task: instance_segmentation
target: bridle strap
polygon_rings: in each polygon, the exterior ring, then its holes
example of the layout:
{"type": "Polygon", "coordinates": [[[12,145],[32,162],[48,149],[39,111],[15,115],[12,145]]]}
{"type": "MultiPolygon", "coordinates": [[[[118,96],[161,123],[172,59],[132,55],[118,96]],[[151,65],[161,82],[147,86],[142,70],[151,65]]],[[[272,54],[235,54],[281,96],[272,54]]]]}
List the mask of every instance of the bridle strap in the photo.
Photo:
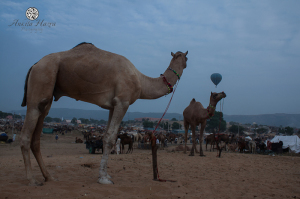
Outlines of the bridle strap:
{"type": "Polygon", "coordinates": [[[171,68],[167,68],[172,71],[173,71],[178,78],[179,80],[180,78],[180,77],[178,73],[173,69],[171,68]]]}
{"type": "Polygon", "coordinates": [[[162,77],[164,82],[167,86],[169,91],[168,90],[168,94],[172,92],[173,90],[173,86],[167,81],[166,77],[162,74],[161,75],[162,77]]]}
{"type": "MultiPolygon", "coordinates": [[[[162,77],[164,82],[167,86],[169,91],[168,92],[167,94],[171,93],[172,91],[173,93],[173,86],[167,81],[166,77],[162,74],[161,75],[162,77]]],[[[170,68],[167,68],[170,70],[174,72],[174,73],[178,78],[178,80],[180,80],[180,76],[174,69],[170,68]]]]}

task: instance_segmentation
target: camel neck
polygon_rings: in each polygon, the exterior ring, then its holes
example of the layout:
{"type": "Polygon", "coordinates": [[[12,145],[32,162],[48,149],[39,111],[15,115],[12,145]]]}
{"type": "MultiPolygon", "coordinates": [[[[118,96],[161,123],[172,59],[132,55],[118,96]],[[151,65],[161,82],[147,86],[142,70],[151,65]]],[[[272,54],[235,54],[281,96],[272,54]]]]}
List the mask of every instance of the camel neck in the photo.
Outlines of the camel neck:
{"type": "Polygon", "coordinates": [[[209,119],[214,116],[216,105],[212,105],[212,104],[211,102],[207,108],[207,119],[209,119]]]}
{"type": "Polygon", "coordinates": [[[154,78],[149,77],[140,73],[139,77],[141,84],[141,90],[140,99],[156,99],[165,95],[169,94],[171,90],[170,87],[171,86],[173,87],[176,83],[178,79],[178,77],[180,77],[182,73],[182,71],[177,71],[169,67],[160,77],[154,78]],[[170,85],[167,84],[169,83],[170,85]]]}

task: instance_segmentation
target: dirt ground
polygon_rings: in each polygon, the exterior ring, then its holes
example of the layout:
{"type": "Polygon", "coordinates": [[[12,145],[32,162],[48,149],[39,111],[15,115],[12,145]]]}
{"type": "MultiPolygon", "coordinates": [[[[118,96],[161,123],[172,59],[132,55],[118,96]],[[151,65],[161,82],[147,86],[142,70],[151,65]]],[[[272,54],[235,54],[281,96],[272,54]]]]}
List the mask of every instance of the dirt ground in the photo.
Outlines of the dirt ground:
{"type": "MultiPolygon", "coordinates": [[[[28,186],[25,174],[25,169],[18,140],[11,144],[0,144],[0,199],[33,198],[33,199],[74,198],[153,198],[157,199],[162,198],[198,198],[254,198],[258,199],[265,198],[300,198],[300,157],[287,155],[277,156],[253,154],[246,154],[223,152],[221,158],[216,158],[216,152],[203,151],[206,157],[190,156],[181,152],[171,152],[174,145],[164,150],[158,150],[158,167],[160,178],[177,182],[165,182],[153,181],[151,150],[134,149],[133,154],[109,155],[108,170],[115,185],[103,185],[97,183],[100,161],[102,155],[99,151],[94,154],[89,154],[84,144],[75,144],[75,137],[81,135],[74,132],[65,136],[60,135],[57,144],[54,139],[55,135],[41,135],[41,149],[44,161],[48,170],[58,181],[47,182],[42,186],[28,186]]],[[[39,181],[43,181],[43,177],[33,155],[31,154],[32,165],[34,174],[39,181]]]]}

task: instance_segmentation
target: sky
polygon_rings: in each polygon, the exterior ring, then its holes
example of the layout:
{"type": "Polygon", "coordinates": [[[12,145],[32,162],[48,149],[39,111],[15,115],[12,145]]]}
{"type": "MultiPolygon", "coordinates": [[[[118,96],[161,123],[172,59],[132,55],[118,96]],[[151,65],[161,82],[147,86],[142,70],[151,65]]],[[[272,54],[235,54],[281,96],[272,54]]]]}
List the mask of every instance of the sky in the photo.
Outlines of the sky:
{"type": "MultiPolygon", "coordinates": [[[[281,113],[294,114],[300,114],[299,100],[300,96],[299,88],[300,82],[300,1],[296,0],[233,1],[175,0],[157,0],[150,1],[128,0],[81,0],[63,1],[59,0],[43,1],[12,1],[0,0],[0,111],[9,112],[15,110],[26,110],[21,104],[23,98],[25,77],[30,67],[47,54],[68,50],[82,42],[89,42],[101,49],[122,55],[129,59],[141,73],[151,77],[157,77],[168,68],[171,58],[171,52],[188,51],[187,67],[183,73],[167,113],[182,113],[193,98],[202,103],[204,107],[208,106],[211,92],[225,92],[227,96],[223,102],[223,113],[229,115],[251,115],[281,113]],[[29,7],[36,7],[39,12],[39,17],[35,20],[31,21],[26,18],[25,13],[29,7]],[[222,74],[222,80],[216,88],[210,79],[212,73],[218,73],[222,74]],[[39,26],[42,22],[47,26],[39,26]]],[[[129,112],[164,112],[171,97],[170,94],[155,100],[138,100],[129,107],[129,112]]],[[[62,97],[59,101],[52,103],[52,108],[72,108],[90,110],[101,110],[98,106],[66,97],[62,97]]],[[[221,110],[220,101],[216,110],[221,110]]]]}

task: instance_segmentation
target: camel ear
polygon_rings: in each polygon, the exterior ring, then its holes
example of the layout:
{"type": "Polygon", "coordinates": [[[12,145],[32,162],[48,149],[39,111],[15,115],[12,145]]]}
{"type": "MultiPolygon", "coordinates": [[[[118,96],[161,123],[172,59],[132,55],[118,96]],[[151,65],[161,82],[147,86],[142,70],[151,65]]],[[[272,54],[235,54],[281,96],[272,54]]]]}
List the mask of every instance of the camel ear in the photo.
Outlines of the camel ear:
{"type": "Polygon", "coordinates": [[[188,51],[186,51],[185,56],[188,54],[188,51]]]}
{"type": "Polygon", "coordinates": [[[172,52],[171,51],[171,55],[173,58],[175,54],[172,52]]]}
{"type": "Polygon", "coordinates": [[[211,95],[212,97],[212,93],[211,91],[211,95]]]}

